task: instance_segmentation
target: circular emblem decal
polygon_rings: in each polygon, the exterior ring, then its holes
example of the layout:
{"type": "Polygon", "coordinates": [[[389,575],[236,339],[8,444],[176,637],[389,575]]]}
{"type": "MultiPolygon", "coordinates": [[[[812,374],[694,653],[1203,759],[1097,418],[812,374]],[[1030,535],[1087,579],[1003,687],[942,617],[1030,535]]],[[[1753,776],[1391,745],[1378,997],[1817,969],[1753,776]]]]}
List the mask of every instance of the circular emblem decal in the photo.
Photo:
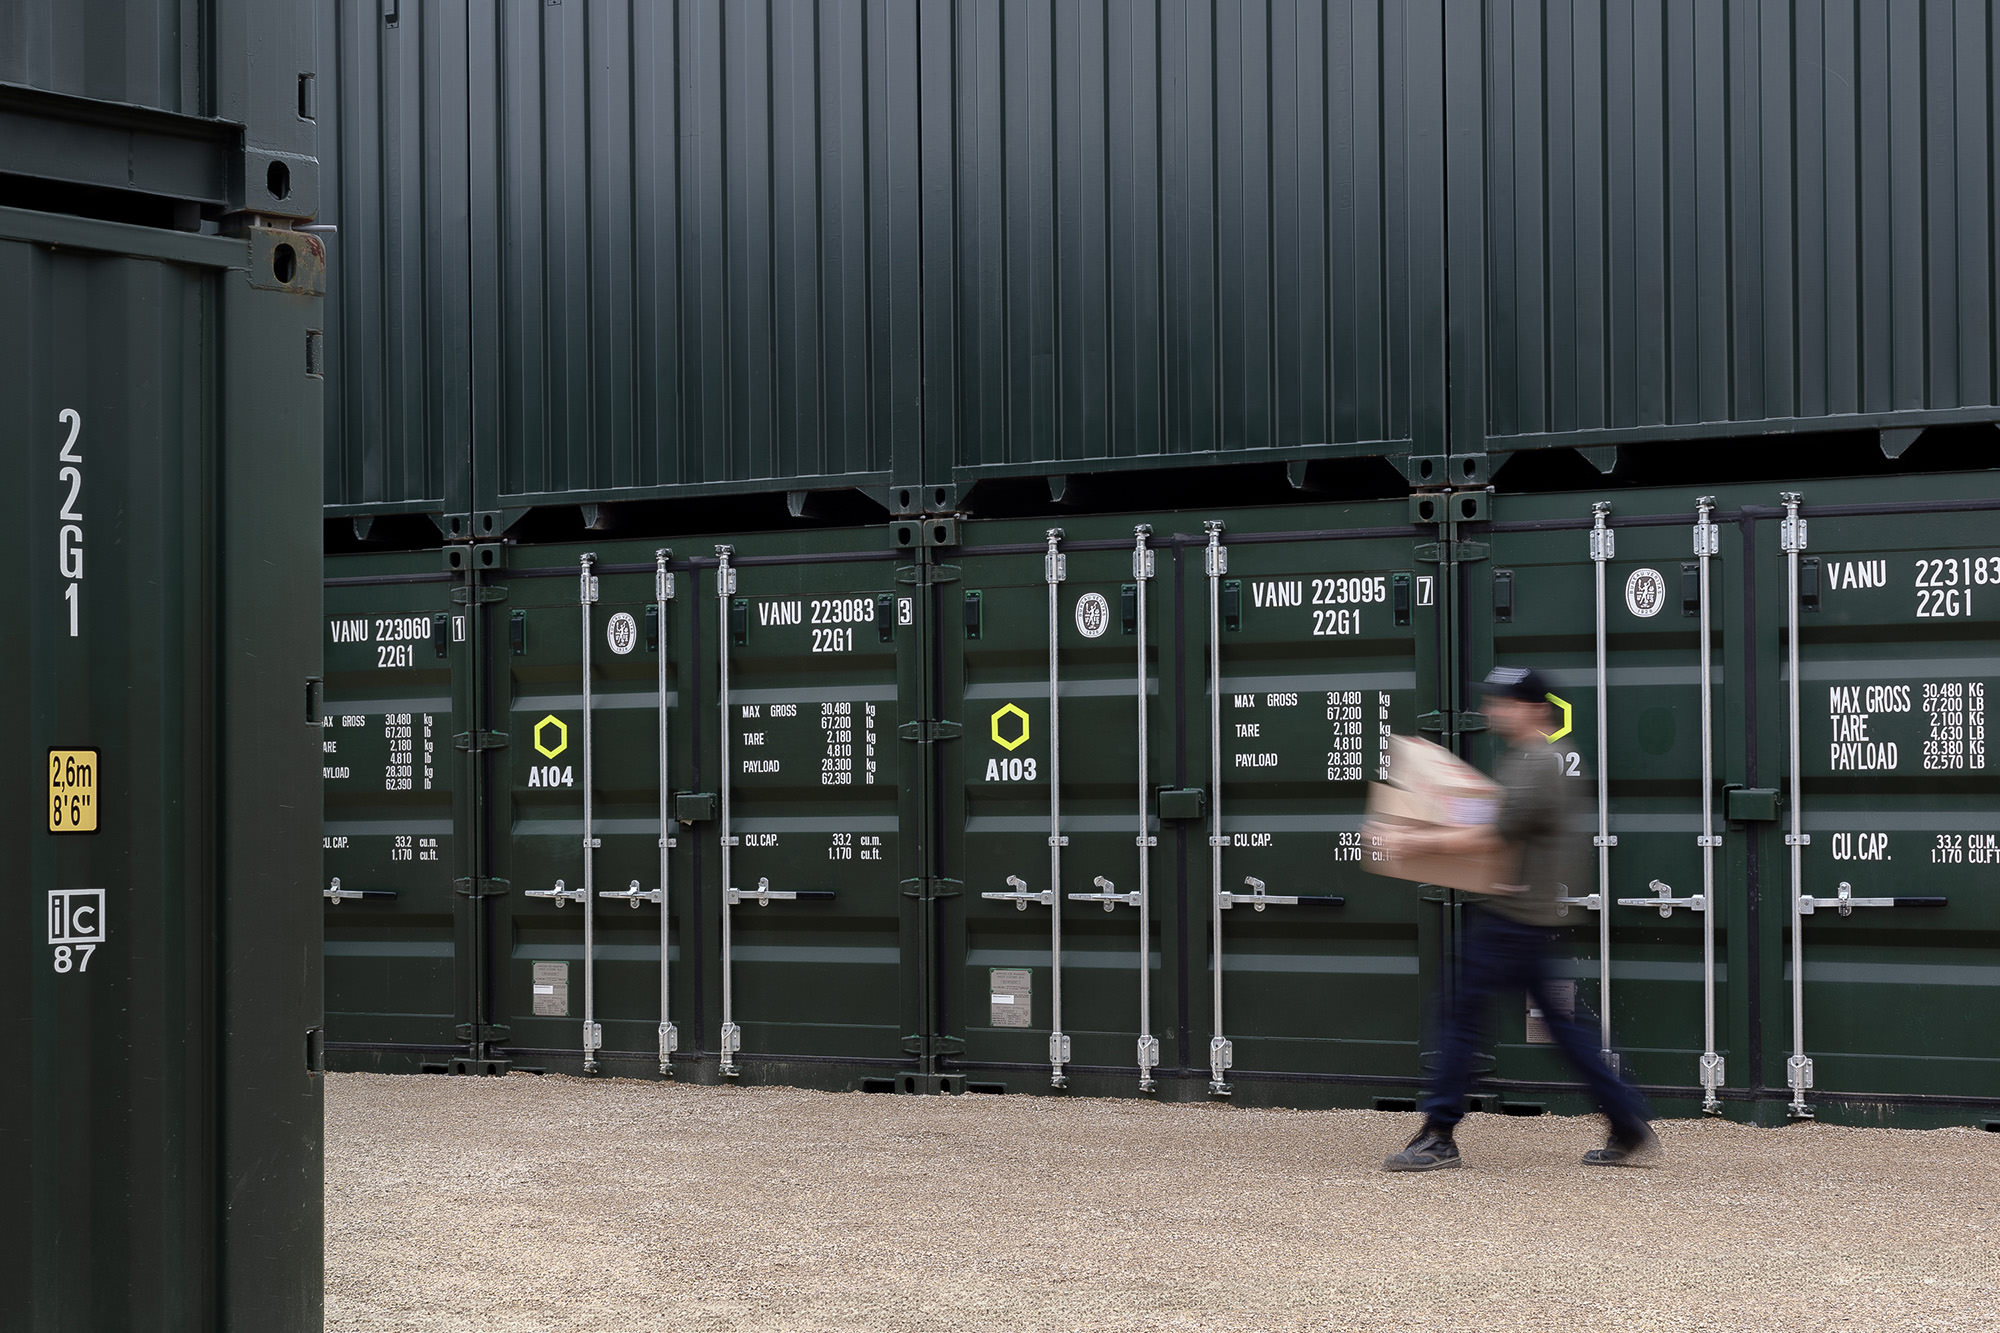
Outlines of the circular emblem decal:
{"type": "Polygon", "coordinates": [[[1109,609],[1107,600],[1101,593],[1089,592],[1079,597],[1075,609],[1075,621],[1078,631],[1086,637],[1094,639],[1105,634],[1109,624],[1109,609]]]}
{"type": "Polygon", "coordinates": [[[1663,609],[1666,599],[1666,581],[1658,570],[1647,567],[1634,570],[1628,578],[1625,588],[1625,599],[1628,609],[1635,617],[1648,618],[1655,616],[1663,609]]]}
{"type": "Polygon", "coordinates": [[[607,624],[606,634],[608,643],[613,652],[620,655],[626,655],[632,652],[637,643],[638,633],[636,621],[630,613],[618,612],[612,616],[607,624]]]}

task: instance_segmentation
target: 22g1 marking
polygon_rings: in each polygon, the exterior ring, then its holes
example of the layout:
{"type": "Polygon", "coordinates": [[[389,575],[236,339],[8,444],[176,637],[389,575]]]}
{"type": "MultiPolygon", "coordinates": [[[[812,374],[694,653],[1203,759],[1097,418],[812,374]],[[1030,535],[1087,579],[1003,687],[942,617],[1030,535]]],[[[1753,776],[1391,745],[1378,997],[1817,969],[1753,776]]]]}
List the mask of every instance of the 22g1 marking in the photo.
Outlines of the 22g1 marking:
{"type": "Polygon", "coordinates": [[[58,452],[58,462],[70,465],[59,468],[58,487],[67,486],[67,495],[58,508],[58,546],[59,570],[64,582],[63,595],[67,604],[70,637],[80,637],[80,592],[83,575],[83,518],[77,507],[82,487],[81,458],[75,451],[79,441],[81,425],[80,413],[70,407],[58,412],[58,422],[69,427],[67,437],[58,452]]]}
{"type": "Polygon", "coordinates": [[[1973,613],[1973,587],[2000,585],[2000,556],[1961,556],[1936,558],[1918,558],[1915,563],[1914,587],[1918,596],[1917,618],[1949,618],[1970,617],[1973,613]]]}

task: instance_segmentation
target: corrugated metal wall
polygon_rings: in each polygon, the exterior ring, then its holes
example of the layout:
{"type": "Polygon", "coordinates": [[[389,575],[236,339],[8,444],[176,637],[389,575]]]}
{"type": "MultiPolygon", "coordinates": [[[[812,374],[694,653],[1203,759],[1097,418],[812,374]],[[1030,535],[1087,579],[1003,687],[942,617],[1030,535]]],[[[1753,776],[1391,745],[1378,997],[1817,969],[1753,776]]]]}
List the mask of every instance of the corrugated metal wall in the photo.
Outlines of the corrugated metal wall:
{"type": "Polygon", "coordinates": [[[1452,341],[1454,449],[1466,451],[1770,428],[1916,425],[1965,414],[1990,420],[1996,400],[1994,90],[2000,35],[1991,7],[1976,0],[1820,0],[1816,3],[1657,0],[1605,5],[1596,0],[1484,0],[1477,23],[1453,25],[1452,341]]]}
{"type": "Polygon", "coordinates": [[[1999,417],[1993,96],[2000,30],[1989,6],[1964,0],[1464,0],[1157,0],[1070,6],[1042,0],[471,6],[462,0],[388,17],[345,8],[340,48],[366,86],[341,87],[344,287],[365,304],[341,344],[380,380],[343,385],[344,410],[381,440],[345,434],[336,503],[435,508],[440,451],[470,451],[471,508],[493,532],[509,508],[717,491],[967,484],[988,476],[1367,453],[1428,455],[1823,429],[1898,428],[1999,417]]]}
{"type": "Polygon", "coordinates": [[[320,7],[320,48],[331,95],[319,154],[328,197],[320,219],[338,228],[328,241],[326,444],[326,504],[331,514],[416,511],[465,516],[470,507],[471,398],[470,206],[466,146],[466,12],[462,5],[410,5],[390,27],[376,7],[341,4],[320,7]]]}
{"type": "Polygon", "coordinates": [[[1381,0],[1276,0],[1263,4],[1133,1],[1106,5],[968,4],[957,6],[947,52],[927,47],[926,138],[949,151],[949,182],[927,179],[925,227],[951,251],[926,268],[926,303],[934,327],[926,367],[928,446],[961,483],[990,471],[1060,471],[1282,449],[1293,452],[1406,452],[1415,441],[1442,452],[1441,36],[1438,6],[1381,0]],[[943,109],[952,117],[944,132],[929,123],[943,109]]]}
{"type": "Polygon", "coordinates": [[[309,157],[313,150],[314,79],[316,72],[311,7],[258,0],[9,0],[0,6],[0,81],[73,97],[245,124],[250,148],[309,157]]]}
{"type": "Polygon", "coordinates": [[[0,9],[0,80],[102,101],[133,104],[189,115],[210,114],[207,60],[200,8],[175,0],[12,0],[0,9]]]}
{"type": "Polygon", "coordinates": [[[475,502],[482,511],[554,497],[612,498],[634,492],[781,485],[798,479],[883,484],[918,471],[921,387],[916,4],[903,0],[811,6],[692,0],[683,4],[515,5],[473,14],[470,35],[475,502]]]}

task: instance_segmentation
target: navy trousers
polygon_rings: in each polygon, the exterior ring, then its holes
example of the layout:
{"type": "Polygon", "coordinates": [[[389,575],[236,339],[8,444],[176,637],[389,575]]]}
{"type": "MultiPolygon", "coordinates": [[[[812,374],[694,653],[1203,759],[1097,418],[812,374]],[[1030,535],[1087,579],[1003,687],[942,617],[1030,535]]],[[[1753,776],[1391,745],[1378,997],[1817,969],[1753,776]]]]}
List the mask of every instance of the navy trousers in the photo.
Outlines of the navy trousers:
{"type": "Polygon", "coordinates": [[[1466,909],[1467,926],[1460,957],[1461,988],[1455,1004],[1441,1014],[1441,1057],[1422,1107],[1429,1121],[1448,1130],[1463,1118],[1473,1056],[1482,1044],[1491,1008],[1497,999],[1529,994],[1543,1014],[1558,1050],[1581,1074],[1618,1136],[1633,1139],[1650,1117],[1642,1096],[1602,1062],[1596,1036],[1552,1003],[1552,930],[1524,924],[1472,905],[1466,909]]]}

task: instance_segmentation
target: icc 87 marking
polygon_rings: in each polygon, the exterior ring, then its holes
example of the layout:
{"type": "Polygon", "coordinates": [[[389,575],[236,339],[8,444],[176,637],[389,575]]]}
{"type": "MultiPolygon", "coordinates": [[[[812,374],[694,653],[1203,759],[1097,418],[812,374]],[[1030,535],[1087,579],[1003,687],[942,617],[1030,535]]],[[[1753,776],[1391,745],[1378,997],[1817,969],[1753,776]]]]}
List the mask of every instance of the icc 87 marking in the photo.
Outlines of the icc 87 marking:
{"type": "Polygon", "coordinates": [[[57,974],[86,973],[93,954],[106,938],[105,890],[100,888],[49,891],[47,899],[47,939],[53,950],[53,969],[57,974]]]}

